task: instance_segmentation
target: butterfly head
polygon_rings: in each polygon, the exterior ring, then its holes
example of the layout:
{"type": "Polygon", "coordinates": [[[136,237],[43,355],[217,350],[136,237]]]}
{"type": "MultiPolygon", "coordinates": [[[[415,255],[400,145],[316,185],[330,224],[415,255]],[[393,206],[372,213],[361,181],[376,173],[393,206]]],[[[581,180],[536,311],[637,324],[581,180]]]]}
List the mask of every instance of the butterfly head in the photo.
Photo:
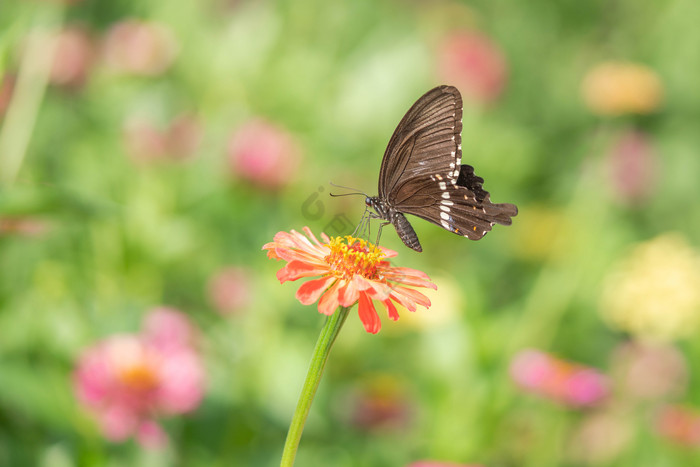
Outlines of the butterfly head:
{"type": "Polygon", "coordinates": [[[390,220],[388,210],[383,201],[378,197],[366,197],[365,202],[366,206],[374,210],[379,217],[386,220],[390,220]]]}

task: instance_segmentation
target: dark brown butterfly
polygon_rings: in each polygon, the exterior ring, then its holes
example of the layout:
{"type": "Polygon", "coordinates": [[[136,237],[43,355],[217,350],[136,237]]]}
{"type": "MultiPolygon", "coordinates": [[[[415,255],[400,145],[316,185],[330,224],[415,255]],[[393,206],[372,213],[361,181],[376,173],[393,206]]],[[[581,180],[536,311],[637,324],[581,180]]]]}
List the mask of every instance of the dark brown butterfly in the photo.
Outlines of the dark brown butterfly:
{"type": "Polygon", "coordinates": [[[391,137],[382,161],[378,184],[379,196],[366,198],[365,203],[377,213],[373,215],[386,221],[382,225],[393,224],[399,236],[406,246],[420,252],[422,248],[415,232],[404,214],[411,214],[429,221],[449,231],[473,240],[480,240],[495,224],[510,225],[518,211],[514,203],[495,204],[491,202],[489,193],[482,188],[483,179],[475,175],[473,167],[461,163],[462,97],[455,87],[443,85],[429,91],[417,100],[402,119],[391,137]]]}

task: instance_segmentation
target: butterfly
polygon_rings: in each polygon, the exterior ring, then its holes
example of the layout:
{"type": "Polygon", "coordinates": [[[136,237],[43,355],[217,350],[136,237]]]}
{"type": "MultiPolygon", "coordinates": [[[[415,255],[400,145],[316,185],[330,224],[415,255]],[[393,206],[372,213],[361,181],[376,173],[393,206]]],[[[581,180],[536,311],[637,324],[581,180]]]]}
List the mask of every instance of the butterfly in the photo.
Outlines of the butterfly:
{"type": "Polygon", "coordinates": [[[431,222],[449,231],[473,240],[480,240],[495,224],[510,225],[519,210],[511,203],[495,204],[491,202],[489,193],[482,188],[483,178],[476,176],[471,165],[461,165],[462,98],[456,87],[443,85],[430,90],[417,100],[401,120],[390,139],[382,160],[378,184],[378,196],[365,198],[365,204],[374,211],[371,216],[384,220],[380,228],[391,223],[404,244],[415,251],[422,252],[422,247],[414,230],[404,214],[411,214],[431,222]]]}

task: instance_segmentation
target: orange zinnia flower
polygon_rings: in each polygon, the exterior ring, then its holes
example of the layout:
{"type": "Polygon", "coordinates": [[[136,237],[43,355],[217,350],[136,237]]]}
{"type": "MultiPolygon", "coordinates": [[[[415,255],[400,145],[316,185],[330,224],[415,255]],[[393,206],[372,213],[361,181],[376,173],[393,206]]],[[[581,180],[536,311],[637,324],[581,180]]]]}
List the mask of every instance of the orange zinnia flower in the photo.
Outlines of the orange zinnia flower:
{"type": "Polygon", "coordinates": [[[359,301],[358,314],[367,332],[375,334],[381,329],[381,323],[372,300],[377,300],[383,303],[391,319],[396,321],[399,317],[394,301],[411,311],[415,311],[418,304],[428,308],[431,302],[424,294],[405,286],[437,288],[425,273],[414,269],[391,266],[386,259],[397,256],[396,252],[382,247],[378,247],[351,236],[330,238],[322,233],[323,243],[319,242],[309,228],[305,227],[306,236],[296,231],[276,233],[273,241],[263,246],[270,258],[287,261],[286,265],[276,274],[281,283],[309,277],[322,276],[304,283],[298,290],[296,296],[301,303],[307,305],[318,301],[318,312],[331,316],[339,306],[350,307],[359,301]]]}

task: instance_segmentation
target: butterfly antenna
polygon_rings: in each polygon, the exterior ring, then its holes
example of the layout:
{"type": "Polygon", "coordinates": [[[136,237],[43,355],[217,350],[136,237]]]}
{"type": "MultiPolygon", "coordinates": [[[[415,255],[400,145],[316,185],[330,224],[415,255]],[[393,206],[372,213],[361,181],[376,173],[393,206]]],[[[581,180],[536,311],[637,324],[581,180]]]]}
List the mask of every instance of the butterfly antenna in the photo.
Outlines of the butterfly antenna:
{"type": "Polygon", "coordinates": [[[365,193],[350,187],[339,185],[332,182],[329,182],[329,184],[335,187],[349,190],[353,190],[354,191],[350,193],[340,194],[336,194],[330,193],[330,196],[335,197],[345,196],[350,195],[363,195],[367,197],[370,196],[365,193]]]}

